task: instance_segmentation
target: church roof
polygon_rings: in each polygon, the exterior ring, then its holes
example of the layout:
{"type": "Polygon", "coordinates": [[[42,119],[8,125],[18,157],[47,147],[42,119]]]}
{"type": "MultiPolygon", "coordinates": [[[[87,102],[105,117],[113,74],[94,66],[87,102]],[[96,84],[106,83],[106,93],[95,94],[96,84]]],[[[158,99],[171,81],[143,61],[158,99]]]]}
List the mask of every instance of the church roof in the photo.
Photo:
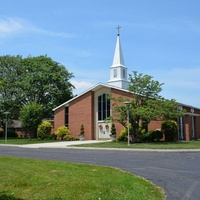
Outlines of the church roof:
{"type": "MultiPolygon", "coordinates": [[[[94,92],[102,88],[103,87],[111,88],[115,89],[129,93],[134,93],[128,90],[123,89],[118,87],[103,83],[99,83],[97,84],[85,91],[71,99],[67,101],[55,108],[52,110],[54,111],[58,109],[63,106],[68,106],[68,102],[69,103],[83,95],[90,91],[94,91],[94,92]]],[[[181,106],[183,106],[196,109],[200,109],[200,108],[194,107],[190,105],[185,104],[178,102],[177,103],[181,106]]],[[[184,113],[187,114],[189,113],[184,113]]],[[[198,115],[199,117],[199,114],[198,115]]]]}
{"type": "Polygon", "coordinates": [[[68,104],[69,103],[74,100],[85,94],[90,91],[96,91],[103,87],[111,88],[116,89],[122,91],[126,91],[124,92],[132,93],[128,90],[127,90],[114,86],[107,84],[101,83],[99,83],[95,85],[82,93],[67,101],[55,108],[52,110],[54,111],[58,109],[63,106],[67,106],[68,104]]]}

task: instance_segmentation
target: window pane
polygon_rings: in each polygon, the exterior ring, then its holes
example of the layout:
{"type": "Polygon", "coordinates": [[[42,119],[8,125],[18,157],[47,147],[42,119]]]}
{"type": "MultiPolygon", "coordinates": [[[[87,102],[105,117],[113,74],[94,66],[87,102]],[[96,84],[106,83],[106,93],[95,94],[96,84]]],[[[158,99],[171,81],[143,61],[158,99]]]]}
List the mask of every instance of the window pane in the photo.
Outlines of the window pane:
{"type": "Polygon", "coordinates": [[[108,117],[110,116],[110,99],[108,99],[106,94],[102,94],[102,95],[98,97],[98,120],[104,120],[108,117]]]}
{"type": "Polygon", "coordinates": [[[107,99],[107,117],[110,117],[110,99],[107,99]]]}
{"type": "Polygon", "coordinates": [[[114,76],[116,79],[117,75],[117,69],[114,69],[114,76]]]}
{"type": "Polygon", "coordinates": [[[99,96],[98,99],[98,120],[103,120],[101,119],[101,115],[102,111],[101,113],[102,108],[101,103],[101,96],[99,96]]]}
{"type": "Polygon", "coordinates": [[[65,107],[65,126],[68,127],[69,119],[69,111],[68,107],[65,107]]]}
{"type": "Polygon", "coordinates": [[[127,77],[126,76],[125,73],[125,69],[123,69],[123,78],[127,77]]]}

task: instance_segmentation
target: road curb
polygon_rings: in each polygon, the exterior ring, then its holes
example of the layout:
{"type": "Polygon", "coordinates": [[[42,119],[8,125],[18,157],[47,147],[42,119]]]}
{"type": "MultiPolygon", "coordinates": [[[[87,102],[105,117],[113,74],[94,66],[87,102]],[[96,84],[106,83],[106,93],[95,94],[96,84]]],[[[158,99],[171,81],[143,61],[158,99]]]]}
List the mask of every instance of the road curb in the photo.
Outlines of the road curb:
{"type": "Polygon", "coordinates": [[[200,149],[137,149],[121,148],[102,148],[86,147],[80,147],[70,146],[65,147],[68,149],[76,149],[91,150],[100,150],[115,151],[129,151],[142,152],[140,151],[149,152],[191,152],[189,153],[194,152],[200,152],[200,149]]]}

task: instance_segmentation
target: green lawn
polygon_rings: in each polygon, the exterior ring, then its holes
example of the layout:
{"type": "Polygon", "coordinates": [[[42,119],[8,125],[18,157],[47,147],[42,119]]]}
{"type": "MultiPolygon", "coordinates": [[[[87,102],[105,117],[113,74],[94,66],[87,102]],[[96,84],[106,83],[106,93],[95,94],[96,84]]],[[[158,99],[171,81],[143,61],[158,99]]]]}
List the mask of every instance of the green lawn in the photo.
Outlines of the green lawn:
{"type": "Polygon", "coordinates": [[[91,165],[70,163],[66,162],[50,161],[46,161],[31,159],[26,159],[10,157],[0,157],[0,199],[7,200],[31,200],[35,199],[42,200],[66,200],[70,199],[81,200],[126,200],[161,200],[165,199],[165,195],[162,189],[157,187],[148,181],[124,171],[114,168],[91,165]]]}
{"type": "Polygon", "coordinates": [[[161,142],[143,143],[134,143],[130,144],[130,146],[127,145],[127,142],[111,142],[99,143],[89,144],[75,145],[77,146],[84,147],[88,147],[105,148],[122,148],[139,149],[200,149],[200,141],[193,141],[187,142],[184,141],[180,142],[161,142]]]}
{"type": "MultiPolygon", "coordinates": [[[[142,143],[130,143],[130,146],[127,145],[127,142],[111,142],[88,144],[77,145],[75,146],[86,147],[107,148],[121,148],[140,149],[200,149],[200,141],[192,141],[188,142],[184,141],[180,141],[176,142],[162,142],[142,143]]],[[[28,138],[8,138],[7,142],[5,142],[5,140],[1,138],[0,140],[0,144],[18,144],[16,145],[30,144],[56,142],[61,142],[63,141],[51,140],[47,140],[33,139],[29,140],[28,138]]]]}
{"type": "Polygon", "coordinates": [[[29,138],[8,138],[6,143],[5,141],[2,137],[0,140],[0,144],[18,144],[16,145],[31,144],[44,143],[55,142],[59,142],[61,141],[53,140],[45,140],[35,139],[35,138],[30,140],[29,138]]]}

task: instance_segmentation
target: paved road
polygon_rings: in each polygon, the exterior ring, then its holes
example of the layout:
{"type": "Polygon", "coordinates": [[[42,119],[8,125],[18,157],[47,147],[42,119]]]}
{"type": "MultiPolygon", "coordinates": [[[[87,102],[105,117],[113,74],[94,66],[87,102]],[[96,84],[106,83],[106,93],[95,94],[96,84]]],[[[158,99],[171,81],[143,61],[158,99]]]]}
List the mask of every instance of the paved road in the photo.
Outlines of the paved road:
{"type": "Polygon", "coordinates": [[[73,162],[86,163],[111,166],[120,168],[122,169],[141,176],[151,181],[155,184],[163,188],[166,193],[168,200],[196,200],[200,199],[200,152],[158,152],[136,151],[126,151],[104,150],[73,149],[67,148],[27,148],[8,146],[0,146],[0,155],[7,155],[19,157],[34,158],[52,160],[69,161],[73,162]]]}

